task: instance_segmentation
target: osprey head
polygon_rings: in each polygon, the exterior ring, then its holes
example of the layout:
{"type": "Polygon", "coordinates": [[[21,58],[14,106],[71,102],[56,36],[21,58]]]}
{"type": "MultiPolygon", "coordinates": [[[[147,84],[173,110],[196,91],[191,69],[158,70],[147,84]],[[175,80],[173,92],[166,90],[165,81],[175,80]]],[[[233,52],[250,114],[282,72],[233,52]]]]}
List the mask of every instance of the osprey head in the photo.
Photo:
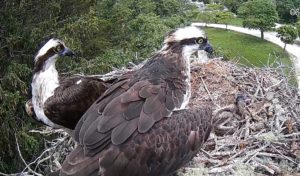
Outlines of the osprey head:
{"type": "Polygon", "coordinates": [[[36,61],[40,58],[44,56],[45,58],[45,56],[49,58],[56,55],[57,56],[74,56],[74,53],[67,47],[66,46],[64,42],[58,39],[54,38],[51,38],[46,44],[42,46],[35,58],[36,60],[36,61]]]}
{"type": "Polygon", "coordinates": [[[171,31],[165,39],[164,42],[168,49],[177,49],[182,48],[182,52],[186,55],[190,55],[199,50],[204,50],[209,53],[213,53],[213,49],[212,47],[209,43],[207,38],[204,32],[200,28],[193,26],[187,26],[189,27],[178,28],[177,30],[171,31]]]}
{"type": "Polygon", "coordinates": [[[38,52],[34,59],[35,63],[35,72],[40,71],[47,63],[51,64],[55,63],[56,58],[59,56],[74,56],[74,53],[66,46],[64,42],[58,39],[54,38],[52,38],[45,44],[44,44],[38,52]]]}

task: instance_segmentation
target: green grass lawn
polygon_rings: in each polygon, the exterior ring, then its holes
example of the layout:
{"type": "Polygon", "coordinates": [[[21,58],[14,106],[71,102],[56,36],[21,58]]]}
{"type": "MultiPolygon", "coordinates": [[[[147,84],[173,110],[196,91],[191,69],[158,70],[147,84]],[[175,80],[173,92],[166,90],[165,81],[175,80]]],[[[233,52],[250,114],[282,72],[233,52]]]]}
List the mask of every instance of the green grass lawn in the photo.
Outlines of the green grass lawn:
{"type": "Polygon", "coordinates": [[[210,42],[214,47],[216,51],[219,55],[223,55],[226,58],[232,60],[237,60],[241,63],[250,66],[256,66],[260,67],[268,65],[272,65],[273,61],[278,61],[289,67],[292,66],[292,63],[288,56],[288,54],[283,51],[283,49],[276,45],[271,43],[249,35],[244,34],[231,31],[227,31],[220,29],[206,28],[205,30],[210,42]]]}

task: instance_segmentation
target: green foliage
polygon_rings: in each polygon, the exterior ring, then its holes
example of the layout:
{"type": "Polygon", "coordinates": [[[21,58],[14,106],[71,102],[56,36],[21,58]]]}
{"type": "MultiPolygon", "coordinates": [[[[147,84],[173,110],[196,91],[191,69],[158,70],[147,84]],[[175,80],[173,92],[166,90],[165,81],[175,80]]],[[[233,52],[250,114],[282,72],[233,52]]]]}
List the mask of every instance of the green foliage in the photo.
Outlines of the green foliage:
{"type": "Polygon", "coordinates": [[[243,4],[239,9],[239,13],[244,19],[243,25],[246,27],[254,29],[259,29],[261,32],[261,37],[263,40],[263,32],[269,30],[273,27],[275,26],[275,22],[277,22],[278,18],[278,13],[277,13],[275,4],[270,0],[252,0],[254,1],[249,1],[243,4]]]}
{"type": "Polygon", "coordinates": [[[238,8],[245,2],[248,0],[221,0],[221,3],[227,7],[231,12],[236,13],[238,12],[238,8]]]}
{"type": "Polygon", "coordinates": [[[123,66],[130,61],[137,62],[150,56],[160,45],[166,32],[190,21],[198,16],[193,5],[188,4],[186,0],[76,0],[72,1],[66,0],[57,1],[53,0],[33,1],[8,0],[0,2],[0,107],[0,120],[1,124],[0,139],[0,172],[17,172],[24,167],[16,150],[15,136],[17,137],[21,151],[26,161],[30,161],[35,158],[35,153],[43,147],[41,137],[31,134],[27,131],[39,125],[26,115],[24,105],[27,98],[31,80],[31,72],[33,65],[33,58],[41,41],[50,37],[57,37],[64,40],[66,44],[76,52],[77,59],[63,58],[58,59],[58,71],[70,74],[76,73],[97,74],[108,72],[113,68],[123,66]]]}
{"type": "Polygon", "coordinates": [[[278,33],[277,37],[280,37],[281,41],[285,43],[284,49],[285,51],[286,45],[287,44],[293,44],[296,39],[298,35],[298,31],[294,26],[288,25],[284,25],[277,29],[277,33],[278,33]]]}
{"type": "Polygon", "coordinates": [[[214,23],[216,22],[215,18],[216,20],[215,15],[217,14],[213,11],[203,11],[205,12],[201,12],[198,16],[199,21],[203,22],[207,24],[208,23],[214,23]]]}
{"type": "Polygon", "coordinates": [[[217,13],[216,17],[216,21],[219,23],[227,24],[234,18],[234,14],[232,12],[224,11],[220,11],[222,12],[217,13]]]}
{"type": "Polygon", "coordinates": [[[133,34],[132,35],[132,40],[130,41],[131,47],[134,52],[138,52],[144,49],[143,53],[139,53],[143,56],[146,56],[147,54],[157,50],[162,40],[162,36],[164,36],[166,32],[170,30],[165,24],[164,21],[160,20],[159,16],[156,15],[152,13],[150,14],[142,14],[138,16],[134,20],[130,21],[129,26],[129,33],[133,34]]]}
{"type": "Polygon", "coordinates": [[[234,14],[232,12],[226,11],[220,11],[217,13],[216,14],[215,18],[217,23],[219,23],[226,24],[226,28],[227,30],[227,23],[228,25],[233,18],[234,18],[234,14]]]}
{"type": "Polygon", "coordinates": [[[233,13],[228,11],[224,11],[224,6],[219,4],[209,4],[205,10],[205,11],[198,13],[197,18],[197,20],[206,23],[219,23],[226,24],[227,27],[228,22],[229,24],[231,20],[234,19],[234,15],[233,13]]]}
{"type": "Polygon", "coordinates": [[[298,37],[300,37],[300,21],[298,21],[295,26],[296,26],[296,27],[298,31],[298,37]]]}
{"type": "Polygon", "coordinates": [[[205,10],[209,11],[220,10],[218,11],[224,10],[224,6],[220,4],[209,4],[207,5],[205,10]]]}
{"type": "Polygon", "coordinates": [[[296,22],[298,18],[297,14],[292,16],[290,13],[291,9],[295,9],[300,8],[300,0],[276,0],[276,8],[278,12],[280,19],[283,22],[288,22],[288,23],[292,22],[296,22]]]}

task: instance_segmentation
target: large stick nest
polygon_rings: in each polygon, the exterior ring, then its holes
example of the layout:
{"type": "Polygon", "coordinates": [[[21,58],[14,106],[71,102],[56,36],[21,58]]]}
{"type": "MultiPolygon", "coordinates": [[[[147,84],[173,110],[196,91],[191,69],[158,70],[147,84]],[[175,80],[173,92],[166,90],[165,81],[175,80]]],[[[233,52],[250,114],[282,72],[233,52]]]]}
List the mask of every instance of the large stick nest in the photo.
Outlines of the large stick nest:
{"type": "Polygon", "coordinates": [[[204,105],[211,104],[216,110],[234,103],[237,95],[243,95],[248,97],[247,104],[243,113],[238,118],[237,116],[230,118],[219,126],[211,135],[203,149],[187,168],[187,175],[281,175],[300,175],[300,104],[300,96],[296,89],[288,83],[292,82],[282,68],[245,68],[232,63],[214,60],[205,64],[194,64],[192,68],[192,76],[193,94],[189,105],[198,107],[204,105]]]}
{"type": "MultiPolygon", "coordinates": [[[[195,63],[192,64],[192,95],[189,106],[192,107],[200,107],[210,105],[215,110],[234,104],[238,94],[247,97],[247,103],[243,113],[238,116],[233,116],[222,122],[213,132],[203,148],[190,164],[179,171],[179,175],[291,175],[300,175],[300,96],[296,89],[289,84],[290,80],[281,67],[275,68],[249,68],[238,66],[231,62],[226,62],[218,60],[214,60],[203,64],[195,63]]],[[[75,145],[65,133],[60,132],[60,138],[52,141],[46,141],[47,151],[42,153],[40,157],[33,162],[28,164],[23,171],[29,173],[47,172],[55,170],[59,167],[65,157],[75,145]]],[[[110,79],[129,69],[124,69],[120,71],[115,71],[100,77],[106,79],[110,79]]]]}

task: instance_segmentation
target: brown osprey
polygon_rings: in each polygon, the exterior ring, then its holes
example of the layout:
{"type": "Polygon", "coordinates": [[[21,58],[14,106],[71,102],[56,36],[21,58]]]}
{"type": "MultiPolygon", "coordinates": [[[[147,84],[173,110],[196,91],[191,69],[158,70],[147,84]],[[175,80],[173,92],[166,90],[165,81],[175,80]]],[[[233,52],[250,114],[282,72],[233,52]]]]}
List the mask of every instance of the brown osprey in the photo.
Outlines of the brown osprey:
{"type": "Polygon", "coordinates": [[[50,39],[38,52],[35,58],[35,62],[33,74],[33,79],[31,84],[32,92],[32,98],[31,100],[36,118],[39,121],[49,126],[56,128],[65,127],[69,129],[74,129],[78,121],[91,104],[107,89],[107,84],[102,81],[102,80],[90,77],[79,76],[67,78],[60,78],[55,67],[55,62],[59,56],[72,56],[73,52],[64,44],[64,42],[58,39],[50,39]]]}
{"type": "Polygon", "coordinates": [[[63,165],[60,174],[63,175],[100,175],[109,176],[128,175],[132,176],[137,175],[167,175],[172,173],[192,158],[197,152],[202,143],[206,140],[210,132],[211,126],[211,110],[192,110],[175,112],[183,109],[187,106],[191,94],[190,73],[190,56],[198,50],[213,51],[203,31],[195,27],[184,27],[171,32],[165,39],[162,49],[155,54],[147,61],[143,67],[135,71],[127,73],[120,77],[108,89],[87,111],[80,120],[75,129],[75,140],[79,141],[79,146],[68,156],[63,165]]]}

